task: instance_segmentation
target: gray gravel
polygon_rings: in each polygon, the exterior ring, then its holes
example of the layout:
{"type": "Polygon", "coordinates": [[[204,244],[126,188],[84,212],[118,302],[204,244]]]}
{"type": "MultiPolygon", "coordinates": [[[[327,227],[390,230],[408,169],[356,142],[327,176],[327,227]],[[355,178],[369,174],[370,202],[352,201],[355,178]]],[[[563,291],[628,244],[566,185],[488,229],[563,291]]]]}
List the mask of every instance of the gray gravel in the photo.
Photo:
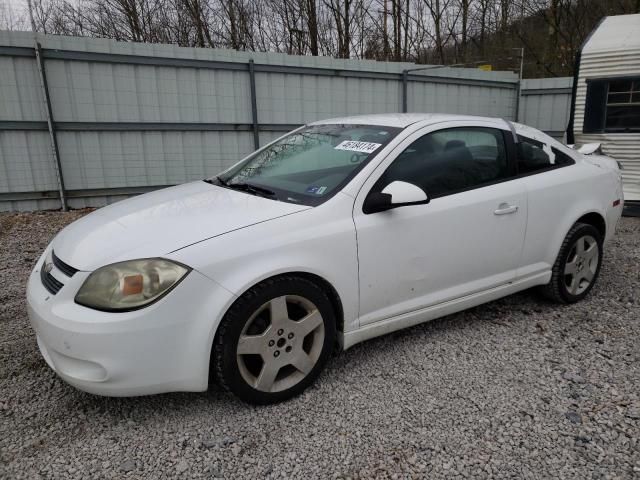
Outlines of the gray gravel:
{"type": "Polygon", "coordinates": [[[606,253],[601,278],[588,300],[574,306],[556,306],[529,291],[363,344],[333,359],[315,386],[293,401],[269,407],[250,407],[215,389],[207,393],[163,395],[124,399],[95,397],[66,385],[52,373],[41,358],[25,313],[24,284],[36,258],[57,230],[83,213],[0,214],[0,478],[167,478],[177,476],[199,478],[546,478],[640,478],[640,219],[624,219],[606,253]]]}

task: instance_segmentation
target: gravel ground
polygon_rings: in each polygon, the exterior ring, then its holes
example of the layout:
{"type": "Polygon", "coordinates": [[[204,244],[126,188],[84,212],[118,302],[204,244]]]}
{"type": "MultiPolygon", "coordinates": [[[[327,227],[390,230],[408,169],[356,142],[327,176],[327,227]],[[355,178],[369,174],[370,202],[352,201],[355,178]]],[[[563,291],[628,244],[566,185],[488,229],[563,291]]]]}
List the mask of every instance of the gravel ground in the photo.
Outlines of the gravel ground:
{"type": "Polygon", "coordinates": [[[550,478],[640,478],[640,219],[625,218],[607,251],[599,283],[586,301],[572,306],[558,306],[542,300],[534,293],[526,292],[357,346],[333,359],[314,387],[292,401],[269,407],[250,407],[213,388],[207,393],[161,395],[126,399],[96,397],[76,390],[59,380],[40,357],[26,314],[23,289],[29,272],[47,242],[62,226],[81,216],[83,212],[0,215],[0,478],[167,478],[177,476],[199,478],[550,478]]]}

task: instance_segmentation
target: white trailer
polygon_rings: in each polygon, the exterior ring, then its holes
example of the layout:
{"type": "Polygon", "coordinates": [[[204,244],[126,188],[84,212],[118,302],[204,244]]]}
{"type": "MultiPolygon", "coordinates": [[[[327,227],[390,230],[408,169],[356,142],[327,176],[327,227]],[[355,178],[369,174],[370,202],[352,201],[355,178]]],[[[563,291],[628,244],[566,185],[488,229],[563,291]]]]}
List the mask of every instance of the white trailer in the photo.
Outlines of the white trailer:
{"type": "Polygon", "coordinates": [[[640,201],[640,14],[605,17],[587,38],[576,58],[571,114],[567,135],[568,143],[582,144],[591,143],[600,143],[603,153],[618,160],[623,166],[624,195],[626,201],[640,201]]]}

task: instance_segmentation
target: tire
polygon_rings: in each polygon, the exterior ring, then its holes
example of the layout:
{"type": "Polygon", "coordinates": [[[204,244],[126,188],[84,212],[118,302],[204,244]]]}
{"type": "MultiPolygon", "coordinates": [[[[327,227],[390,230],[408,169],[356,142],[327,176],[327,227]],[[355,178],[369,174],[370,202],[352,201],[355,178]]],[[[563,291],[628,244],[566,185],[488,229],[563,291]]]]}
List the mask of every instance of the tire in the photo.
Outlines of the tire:
{"type": "Polygon", "coordinates": [[[220,324],[213,344],[212,359],[216,382],[248,404],[268,404],[283,401],[299,394],[317,378],[332,352],[336,336],[336,317],[331,303],[324,290],[308,279],[291,275],[285,275],[269,279],[253,287],[239,298],[231,307],[220,324]]]}
{"type": "Polygon", "coordinates": [[[551,281],[540,289],[544,296],[558,303],[574,303],[581,300],[587,296],[598,279],[603,255],[603,241],[602,236],[596,228],[588,224],[576,223],[569,231],[563,242],[556,260],[552,269],[552,276],[551,281]]]}

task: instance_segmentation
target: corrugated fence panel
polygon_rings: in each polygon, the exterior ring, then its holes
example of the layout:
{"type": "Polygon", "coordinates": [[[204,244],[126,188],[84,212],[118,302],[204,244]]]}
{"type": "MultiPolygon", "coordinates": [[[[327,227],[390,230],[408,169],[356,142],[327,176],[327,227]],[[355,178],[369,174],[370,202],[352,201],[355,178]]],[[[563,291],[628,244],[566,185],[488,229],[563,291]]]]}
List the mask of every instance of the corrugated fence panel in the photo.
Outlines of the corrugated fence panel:
{"type": "Polygon", "coordinates": [[[58,133],[61,155],[65,160],[63,170],[67,189],[86,189],[168,185],[181,183],[210,176],[229,166],[253,150],[252,135],[247,132],[62,132],[58,133]]]}
{"type": "Polygon", "coordinates": [[[46,115],[35,60],[28,58],[0,56],[0,120],[27,121],[44,121],[46,115]]]}
{"type": "Polygon", "coordinates": [[[218,122],[247,123],[251,121],[249,78],[245,72],[166,67],[49,60],[46,65],[50,92],[56,121],[95,122],[218,122]]]}
{"type": "Polygon", "coordinates": [[[524,124],[533,126],[546,132],[557,139],[562,139],[568,125],[573,81],[572,77],[560,77],[562,78],[539,79],[531,79],[523,80],[521,90],[521,99],[519,115],[519,122],[524,124]]]}
{"type": "Polygon", "coordinates": [[[498,117],[513,120],[515,108],[516,94],[515,89],[491,88],[479,86],[450,84],[428,84],[410,83],[408,87],[409,94],[408,112],[452,113],[498,117]]]}
{"type": "Polygon", "coordinates": [[[48,190],[55,190],[57,186],[54,168],[51,160],[52,152],[48,133],[44,131],[0,131],[0,192],[28,192],[48,190]]]}
{"type": "Polygon", "coordinates": [[[302,124],[330,117],[375,113],[398,112],[401,101],[401,84],[396,80],[389,80],[362,78],[350,78],[280,73],[256,73],[256,81],[258,116],[260,123],[275,123],[302,124]]]}

